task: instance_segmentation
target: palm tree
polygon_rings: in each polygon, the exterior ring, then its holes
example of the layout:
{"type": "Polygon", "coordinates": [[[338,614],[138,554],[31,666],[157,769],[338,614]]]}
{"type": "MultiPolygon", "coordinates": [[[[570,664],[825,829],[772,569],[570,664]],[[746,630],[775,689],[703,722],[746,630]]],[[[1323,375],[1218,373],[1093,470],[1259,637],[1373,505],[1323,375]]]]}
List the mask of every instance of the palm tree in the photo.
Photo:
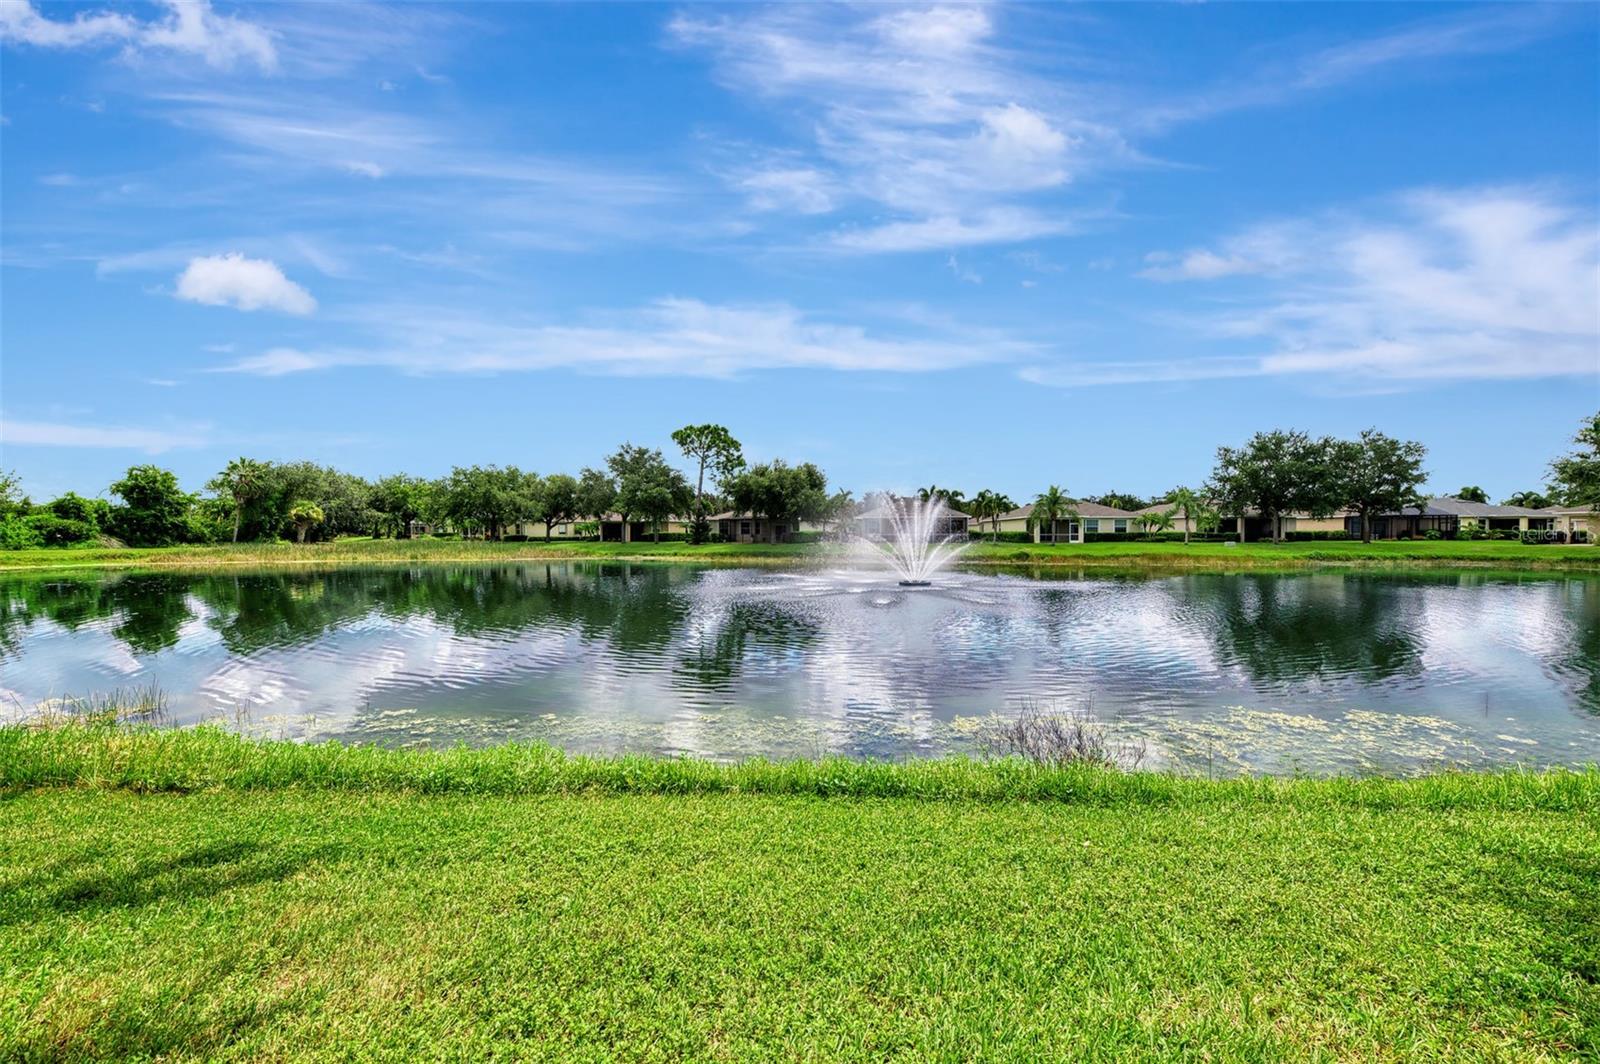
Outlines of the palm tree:
{"type": "Polygon", "coordinates": [[[231,497],[234,510],[233,543],[238,542],[243,513],[247,505],[262,496],[266,488],[267,465],[244,456],[229,461],[225,469],[206,484],[209,489],[231,497]]]}
{"type": "Polygon", "coordinates": [[[969,512],[979,520],[980,525],[986,519],[991,522],[991,542],[997,541],[998,527],[998,520],[1001,515],[1015,508],[1015,504],[1008,496],[984,488],[968,504],[969,512]]]}
{"type": "Polygon", "coordinates": [[[1205,507],[1205,502],[1195,491],[1180,485],[1168,493],[1166,501],[1171,505],[1170,512],[1180,512],[1184,520],[1184,544],[1189,545],[1191,529],[1198,526],[1199,511],[1205,507]]]}
{"type": "Polygon", "coordinates": [[[1155,532],[1169,530],[1174,526],[1173,510],[1141,514],[1136,520],[1147,536],[1155,532]]]}
{"type": "Polygon", "coordinates": [[[918,489],[918,497],[920,501],[926,502],[936,499],[943,499],[944,506],[949,509],[968,512],[968,502],[958,490],[944,488],[934,484],[918,489]]]}
{"type": "Polygon", "coordinates": [[[1052,485],[1037,497],[1033,504],[1033,509],[1028,520],[1028,527],[1034,534],[1036,543],[1040,541],[1040,527],[1047,525],[1050,529],[1051,543],[1058,542],[1055,527],[1058,521],[1063,520],[1069,521],[1078,517],[1078,513],[1073,506],[1073,502],[1059,486],[1052,485]]]}

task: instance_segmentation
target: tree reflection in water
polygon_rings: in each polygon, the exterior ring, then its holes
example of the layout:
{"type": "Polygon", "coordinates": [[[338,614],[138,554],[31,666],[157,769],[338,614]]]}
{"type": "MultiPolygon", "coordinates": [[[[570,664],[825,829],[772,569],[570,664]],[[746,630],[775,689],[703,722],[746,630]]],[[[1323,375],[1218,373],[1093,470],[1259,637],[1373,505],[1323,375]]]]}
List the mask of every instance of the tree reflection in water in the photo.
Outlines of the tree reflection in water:
{"type": "MultiPolygon", "coordinates": [[[[1600,579],[1569,576],[1514,578],[1476,573],[1323,573],[1104,577],[1051,570],[1034,579],[969,575],[967,584],[909,599],[891,589],[854,597],[820,576],[619,563],[524,564],[0,578],[0,654],[11,690],[27,693],[28,650],[47,630],[114,639],[161,677],[161,663],[203,636],[214,645],[199,672],[263,654],[286,676],[297,676],[302,654],[399,653],[442,632],[470,643],[474,673],[429,690],[431,660],[423,650],[405,664],[409,706],[461,702],[461,682],[494,681],[512,705],[548,704],[587,690],[603,701],[596,675],[636,700],[823,718],[863,708],[889,726],[913,712],[942,714],[1000,709],[1012,693],[1050,697],[1050,683],[1092,689],[1101,707],[1160,703],[1197,717],[1217,707],[1262,704],[1315,713],[1319,705],[1435,712],[1493,688],[1497,705],[1541,700],[1549,714],[1575,706],[1600,714],[1600,579]],[[1455,689],[1436,690],[1442,671],[1451,673],[1455,689]],[[421,620],[417,631],[374,631],[421,620]]],[[[105,685],[89,651],[56,650],[52,684],[105,685]]]]}

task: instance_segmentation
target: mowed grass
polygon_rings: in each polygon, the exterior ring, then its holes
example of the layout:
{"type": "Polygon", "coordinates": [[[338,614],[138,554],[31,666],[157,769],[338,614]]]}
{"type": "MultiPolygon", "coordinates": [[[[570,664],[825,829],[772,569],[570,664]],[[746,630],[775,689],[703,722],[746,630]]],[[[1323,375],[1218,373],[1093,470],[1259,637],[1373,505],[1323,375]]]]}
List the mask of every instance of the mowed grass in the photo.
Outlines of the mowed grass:
{"type": "MultiPolygon", "coordinates": [[[[683,542],[495,542],[442,539],[391,540],[352,537],[318,544],[264,543],[148,548],[104,548],[40,549],[0,552],[0,571],[75,568],[217,568],[245,566],[582,559],[712,563],[823,564],[844,560],[852,549],[835,544],[690,544],[683,542]]],[[[1230,570],[1287,569],[1328,566],[1485,567],[1508,569],[1600,569],[1600,546],[1526,544],[1519,541],[1321,541],[1243,544],[1130,541],[1077,544],[991,543],[976,539],[962,556],[967,564],[1073,565],[1079,567],[1230,570]]]]}
{"type": "Polygon", "coordinates": [[[574,759],[535,746],[433,754],[241,741],[217,732],[134,732],[70,726],[46,732],[5,729],[0,758],[0,1059],[980,1060],[1574,1060],[1600,1052],[1600,771],[1437,776],[1414,780],[1225,781],[963,761],[890,766],[705,766],[690,762],[574,759]]]}

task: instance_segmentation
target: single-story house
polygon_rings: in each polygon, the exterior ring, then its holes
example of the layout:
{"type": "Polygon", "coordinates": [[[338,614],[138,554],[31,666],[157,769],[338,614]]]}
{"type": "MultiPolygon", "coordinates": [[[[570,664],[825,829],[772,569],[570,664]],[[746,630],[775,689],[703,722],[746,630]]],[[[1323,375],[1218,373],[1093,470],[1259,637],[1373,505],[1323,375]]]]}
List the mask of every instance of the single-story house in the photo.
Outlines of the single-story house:
{"type": "MultiPolygon", "coordinates": [[[[854,534],[870,538],[889,538],[895,534],[897,514],[891,507],[898,508],[903,514],[903,507],[909,500],[891,498],[880,501],[878,505],[851,518],[847,525],[854,534]]],[[[932,536],[966,538],[974,519],[969,514],[946,507],[939,512],[930,531],[932,536]]]]}
{"type": "Polygon", "coordinates": [[[1592,544],[1600,540],[1600,511],[1594,507],[1580,506],[1555,506],[1543,511],[1552,517],[1553,530],[1562,533],[1568,542],[1584,542],[1592,544]]]}
{"type": "Polygon", "coordinates": [[[710,520],[714,529],[724,542],[753,543],[774,543],[785,542],[793,533],[821,531],[819,527],[809,522],[792,520],[776,521],[746,512],[728,511],[711,516],[710,520]]]}
{"type": "MultiPolygon", "coordinates": [[[[621,514],[615,512],[604,515],[598,522],[599,538],[603,541],[630,542],[650,540],[655,530],[649,521],[634,520],[625,522],[621,514]]],[[[577,528],[597,523],[592,517],[585,517],[570,521],[556,523],[550,530],[550,539],[567,540],[584,538],[577,528]]],[[[543,521],[516,522],[506,528],[508,535],[522,535],[532,539],[546,539],[546,526],[543,521]]],[[[661,524],[660,532],[664,534],[688,534],[691,530],[692,516],[673,515],[661,524]]]]}
{"type": "MultiPolygon", "coordinates": [[[[1548,510],[1516,506],[1472,502],[1442,495],[1425,500],[1420,507],[1407,507],[1401,512],[1379,515],[1372,519],[1372,538],[1420,538],[1433,530],[1444,536],[1453,536],[1460,531],[1475,530],[1523,532],[1554,529],[1556,517],[1548,510]]],[[[1345,529],[1355,537],[1361,534],[1360,516],[1352,514],[1345,518],[1345,529]]]]}
{"type": "MultiPolygon", "coordinates": [[[[1348,511],[1339,511],[1326,517],[1315,517],[1305,512],[1293,512],[1279,515],[1278,520],[1282,534],[1345,531],[1348,511]]],[[[1242,515],[1219,515],[1216,533],[1233,536],[1239,535],[1242,519],[1244,538],[1251,541],[1272,539],[1271,522],[1257,510],[1248,510],[1242,515]]],[[[1172,513],[1172,531],[1181,532],[1188,531],[1192,533],[1200,531],[1194,517],[1186,518],[1180,513],[1172,513]]],[[[1171,512],[1173,508],[1171,503],[1161,502],[1135,511],[1140,515],[1171,512]]]]}
{"type": "MultiPolygon", "coordinates": [[[[1197,533],[1201,531],[1197,518],[1191,516],[1186,518],[1181,512],[1175,512],[1173,504],[1166,502],[1158,502],[1134,511],[1136,517],[1150,515],[1170,513],[1173,523],[1170,531],[1197,533]]],[[[1223,534],[1236,535],[1238,531],[1238,518],[1234,516],[1219,516],[1217,532],[1223,534]]]]}
{"type": "MultiPolygon", "coordinates": [[[[1082,542],[1084,535],[1102,533],[1136,533],[1140,531],[1135,512],[1089,502],[1074,502],[1069,505],[1079,516],[1074,519],[1059,519],[1048,528],[1031,528],[1035,542],[1082,542]]],[[[996,523],[1000,532],[1030,532],[1029,521],[1035,508],[1031,503],[1000,515],[998,519],[972,523],[973,532],[980,535],[994,530],[996,523]]]]}

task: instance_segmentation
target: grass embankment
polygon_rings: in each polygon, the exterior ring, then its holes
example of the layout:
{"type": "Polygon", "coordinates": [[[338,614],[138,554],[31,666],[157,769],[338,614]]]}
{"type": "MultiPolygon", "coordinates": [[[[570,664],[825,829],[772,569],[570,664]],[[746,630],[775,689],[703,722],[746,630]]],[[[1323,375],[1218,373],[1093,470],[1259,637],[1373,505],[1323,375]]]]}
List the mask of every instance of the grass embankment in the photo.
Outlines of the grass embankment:
{"type": "Polygon", "coordinates": [[[432,753],[249,742],[209,730],[164,732],[68,727],[48,731],[0,730],[0,1058],[9,1059],[865,1059],[1579,1059],[1600,1052],[1600,772],[1436,776],[1413,780],[1203,780],[999,763],[741,765],[570,758],[533,746],[432,753]]]}
{"type": "MultiPolygon", "coordinates": [[[[386,540],[348,538],[321,544],[280,543],[137,548],[35,549],[0,553],[0,570],[79,568],[201,568],[249,566],[429,562],[481,562],[562,559],[579,560],[644,560],[669,562],[799,564],[843,559],[849,549],[829,544],[690,544],[682,542],[491,542],[448,539],[386,540]]],[[[1516,541],[1387,541],[1368,544],[1345,541],[1239,544],[1130,541],[1125,543],[1051,544],[974,542],[962,556],[966,564],[1066,565],[1086,568],[1243,570],[1286,569],[1331,566],[1477,567],[1507,569],[1600,569],[1600,547],[1526,544],[1516,541]]]]}

